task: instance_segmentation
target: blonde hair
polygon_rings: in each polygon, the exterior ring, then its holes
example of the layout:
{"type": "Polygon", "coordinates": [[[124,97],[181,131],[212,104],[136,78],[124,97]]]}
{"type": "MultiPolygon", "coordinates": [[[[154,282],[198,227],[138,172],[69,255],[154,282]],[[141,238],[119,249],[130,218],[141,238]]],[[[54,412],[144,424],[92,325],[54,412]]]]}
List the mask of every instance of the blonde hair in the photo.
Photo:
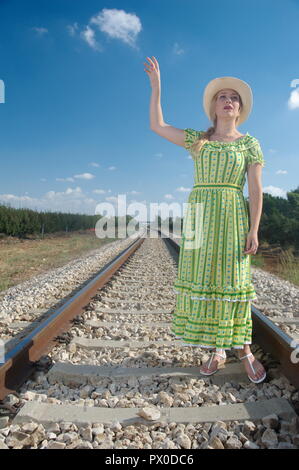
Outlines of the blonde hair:
{"type": "MultiPolygon", "coordinates": [[[[210,136],[215,132],[217,123],[217,116],[215,113],[215,109],[217,96],[219,92],[217,92],[213,97],[211,101],[211,115],[215,116],[213,120],[213,126],[209,127],[191,146],[191,150],[197,152],[199,152],[202,147],[206,142],[210,140],[210,136]]],[[[236,92],[239,98],[240,108],[240,112],[242,111],[243,105],[242,100],[240,95],[236,92]]],[[[239,119],[239,115],[236,119],[235,124],[236,124],[236,126],[239,119]]]]}

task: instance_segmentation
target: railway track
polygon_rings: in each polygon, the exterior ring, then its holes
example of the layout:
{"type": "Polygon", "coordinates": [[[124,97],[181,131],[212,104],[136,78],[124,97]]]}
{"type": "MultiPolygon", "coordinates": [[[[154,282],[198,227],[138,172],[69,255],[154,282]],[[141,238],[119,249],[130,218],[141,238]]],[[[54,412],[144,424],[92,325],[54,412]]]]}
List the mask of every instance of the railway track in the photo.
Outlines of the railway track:
{"type": "Polygon", "coordinates": [[[245,370],[232,351],[228,351],[226,365],[213,376],[203,376],[198,372],[199,365],[207,359],[207,352],[203,349],[184,345],[169,331],[176,299],[173,288],[179,249],[178,241],[165,238],[137,238],[62,306],[49,314],[26,324],[27,333],[20,331],[21,325],[16,324],[14,340],[6,352],[5,362],[0,369],[0,448],[136,448],[140,449],[265,448],[299,448],[298,392],[299,380],[299,366],[294,354],[299,318],[269,317],[252,305],[253,331],[252,353],[266,366],[267,378],[262,384],[253,384],[248,380],[245,370]]]}

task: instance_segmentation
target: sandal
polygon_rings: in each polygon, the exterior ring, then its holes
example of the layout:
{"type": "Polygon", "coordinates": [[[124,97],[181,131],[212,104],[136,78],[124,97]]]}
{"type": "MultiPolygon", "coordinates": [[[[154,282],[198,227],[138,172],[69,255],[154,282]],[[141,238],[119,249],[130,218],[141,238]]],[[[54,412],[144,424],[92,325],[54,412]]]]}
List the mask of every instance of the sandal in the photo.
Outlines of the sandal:
{"type": "Polygon", "coordinates": [[[226,357],[225,349],[223,354],[219,353],[221,352],[214,351],[211,355],[208,365],[208,369],[209,368],[214,357],[214,355],[217,355],[223,358],[223,360],[220,360],[218,363],[216,370],[215,370],[211,372],[206,372],[200,371],[201,374],[208,376],[212,375],[218,371],[218,368],[219,366],[224,364],[227,356],[226,357]]]}
{"type": "MultiPolygon", "coordinates": [[[[261,378],[257,380],[253,379],[249,374],[247,374],[248,378],[254,383],[259,383],[263,381],[266,377],[266,371],[264,375],[262,378],[261,378]]],[[[252,370],[253,374],[256,375],[256,372],[250,360],[248,358],[248,361],[252,370]]],[[[239,357],[240,360],[242,360],[251,356],[253,356],[253,354],[251,353],[248,354],[242,357],[239,357]]]]}

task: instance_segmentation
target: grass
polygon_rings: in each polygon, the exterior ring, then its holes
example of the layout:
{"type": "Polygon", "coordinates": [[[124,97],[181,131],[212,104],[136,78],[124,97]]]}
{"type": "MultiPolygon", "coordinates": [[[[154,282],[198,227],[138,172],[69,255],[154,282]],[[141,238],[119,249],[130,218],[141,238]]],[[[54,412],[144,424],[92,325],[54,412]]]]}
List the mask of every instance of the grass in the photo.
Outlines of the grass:
{"type": "Polygon", "coordinates": [[[293,247],[290,247],[282,251],[282,254],[271,257],[265,257],[260,253],[255,254],[257,255],[252,255],[251,260],[251,265],[258,267],[274,274],[283,279],[287,280],[297,286],[299,286],[299,261],[298,257],[294,256],[293,251],[294,251],[293,247]]]}
{"type": "Polygon", "coordinates": [[[20,239],[12,237],[7,237],[0,240],[0,292],[29,279],[34,276],[64,265],[70,261],[77,258],[116,240],[116,239],[107,238],[101,239],[97,238],[94,232],[86,231],[79,231],[77,232],[61,233],[45,235],[44,238],[38,238],[20,239]]]}
{"type": "Polygon", "coordinates": [[[258,268],[264,269],[265,267],[265,261],[263,256],[259,253],[255,254],[257,255],[252,255],[251,258],[251,265],[255,267],[260,267],[258,268]]]}
{"type": "Polygon", "coordinates": [[[285,279],[286,279],[298,286],[299,286],[299,259],[294,256],[293,251],[290,247],[289,249],[285,250],[280,257],[279,270],[279,275],[285,279]]]}

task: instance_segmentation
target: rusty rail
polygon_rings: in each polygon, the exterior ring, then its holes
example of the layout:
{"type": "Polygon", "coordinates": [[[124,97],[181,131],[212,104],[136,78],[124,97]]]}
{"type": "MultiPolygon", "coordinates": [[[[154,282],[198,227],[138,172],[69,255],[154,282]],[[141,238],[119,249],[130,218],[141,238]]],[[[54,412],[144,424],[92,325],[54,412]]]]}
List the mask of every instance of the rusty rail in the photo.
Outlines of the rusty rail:
{"type": "Polygon", "coordinates": [[[93,279],[80,290],[76,294],[41,323],[16,346],[6,353],[5,352],[4,362],[0,363],[0,400],[3,400],[7,394],[14,392],[25,382],[35,370],[35,362],[39,360],[42,355],[48,353],[56,343],[55,338],[72,327],[72,319],[81,313],[85,307],[95,295],[99,289],[103,287],[115,273],[125,262],[140,246],[145,239],[139,237],[112,260],[105,265],[93,279]]]}

